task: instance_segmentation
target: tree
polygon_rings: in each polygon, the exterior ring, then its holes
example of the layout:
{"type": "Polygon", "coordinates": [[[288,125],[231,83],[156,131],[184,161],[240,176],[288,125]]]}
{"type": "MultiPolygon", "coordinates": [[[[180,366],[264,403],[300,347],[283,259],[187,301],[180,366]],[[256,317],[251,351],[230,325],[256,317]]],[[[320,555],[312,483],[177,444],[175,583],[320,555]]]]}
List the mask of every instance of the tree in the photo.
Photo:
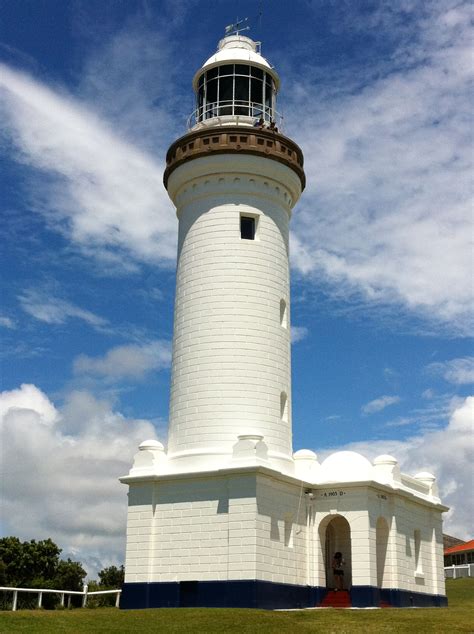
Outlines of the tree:
{"type": "Polygon", "coordinates": [[[54,587],[58,589],[81,591],[83,586],[83,581],[87,573],[79,562],[75,562],[68,558],[67,560],[60,560],[56,569],[54,580],[54,587]]]}
{"type": "Polygon", "coordinates": [[[124,577],[125,573],[123,564],[118,568],[115,566],[110,566],[105,568],[98,573],[99,577],[99,586],[105,589],[117,589],[121,588],[124,582],[124,577]]]}
{"type": "Polygon", "coordinates": [[[0,539],[0,560],[5,566],[5,580],[9,585],[21,587],[33,586],[33,580],[49,580],[53,578],[59,562],[60,548],[50,539],[39,541],[22,542],[16,537],[8,537],[0,539]]]}
{"type": "MultiPolygon", "coordinates": [[[[0,572],[2,580],[2,585],[13,587],[29,587],[59,589],[81,591],[86,572],[80,563],[69,559],[65,561],[60,559],[61,549],[50,539],[38,541],[33,540],[22,542],[16,537],[6,537],[0,539],[0,572]]],[[[56,596],[44,595],[44,607],[52,607],[58,600],[56,596]]],[[[21,603],[26,605],[33,600],[30,596],[21,597],[21,603]]]]}

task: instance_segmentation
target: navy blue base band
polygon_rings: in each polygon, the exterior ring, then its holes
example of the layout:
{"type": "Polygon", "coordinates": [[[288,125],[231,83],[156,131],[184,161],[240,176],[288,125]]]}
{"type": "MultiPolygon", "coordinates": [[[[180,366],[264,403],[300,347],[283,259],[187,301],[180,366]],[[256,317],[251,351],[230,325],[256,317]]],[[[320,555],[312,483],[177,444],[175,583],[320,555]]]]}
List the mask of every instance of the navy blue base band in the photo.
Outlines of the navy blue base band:
{"type": "MultiPolygon", "coordinates": [[[[315,607],[321,604],[327,592],[327,588],[294,585],[255,580],[242,581],[197,581],[138,583],[127,583],[123,585],[120,603],[121,609],[136,609],[170,607],[220,607],[274,609],[315,607]]],[[[378,607],[382,602],[393,607],[447,607],[447,601],[445,596],[427,594],[394,589],[381,589],[370,586],[353,586],[350,592],[352,607],[378,607]]]]}

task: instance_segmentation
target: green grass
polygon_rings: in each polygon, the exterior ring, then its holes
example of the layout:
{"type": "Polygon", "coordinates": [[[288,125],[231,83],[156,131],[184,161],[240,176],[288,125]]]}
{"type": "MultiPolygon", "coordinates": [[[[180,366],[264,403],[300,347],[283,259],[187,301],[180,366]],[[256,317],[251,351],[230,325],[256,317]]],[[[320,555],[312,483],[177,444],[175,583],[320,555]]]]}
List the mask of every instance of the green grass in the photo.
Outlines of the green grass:
{"type": "Polygon", "coordinates": [[[320,632],[326,634],[405,632],[416,634],[422,632],[433,633],[474,632],[474,579],[461,579],[447,582],[449,608],[361,610],[318,610],[287,612],[273,612],[258,610],[230,609],[168,609],[121,611],[113,608],[91,609],[81,609],[58,611],[30,610],[0,613],[0,633],[13,634],[17,632],[85,634],[96,633],[133,633],[146,634],[150,633],[237,634],[274,632],[280,634],[296,634],[310,632],[320,632]]]}

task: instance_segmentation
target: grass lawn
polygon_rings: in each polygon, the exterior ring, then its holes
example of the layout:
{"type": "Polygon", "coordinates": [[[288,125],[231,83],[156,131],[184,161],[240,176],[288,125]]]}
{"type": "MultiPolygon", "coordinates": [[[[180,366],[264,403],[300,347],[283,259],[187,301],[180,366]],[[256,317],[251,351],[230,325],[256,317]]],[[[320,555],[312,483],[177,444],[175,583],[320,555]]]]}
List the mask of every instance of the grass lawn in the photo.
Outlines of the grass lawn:
{"type": "Polygon", "coordinates": [[[415,634],[422,632],[433,633],[474,632],[474,579],[461,579],[447,582],[449,608],[384,609],[380,610],[339,610],[333,609],[286,612],[274,612],[258,610],[230,609],[166,609],[123,611],[112,608],[64,610],[60,611],[30,610],[0,613],[0,633],[7,634],[18,632],[87,634],[94,633],[187,633],[212,634],[274,632],[280,634],[296,634],[308,632],[322,632],[326,634],[404,632],[415,634]]]}

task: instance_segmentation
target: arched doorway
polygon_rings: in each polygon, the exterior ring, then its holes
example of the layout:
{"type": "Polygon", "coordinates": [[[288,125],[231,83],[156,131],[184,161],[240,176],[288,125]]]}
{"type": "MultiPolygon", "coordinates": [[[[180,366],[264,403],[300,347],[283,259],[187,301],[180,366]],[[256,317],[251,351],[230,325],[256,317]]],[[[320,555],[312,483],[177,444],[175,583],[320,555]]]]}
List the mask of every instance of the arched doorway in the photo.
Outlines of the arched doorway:
{"type": "Polygon", "coordinates": [[[389,530],[388,522],[384,517],[380,516],[377,520],[376,527],[376,552],[377,574],[377,585],[379,588],[390,587],[389,571],[388,560],[387,562],[388,554],[389,530]]]}
{"type": "Polygon", "coordinates": [[[352,576],[351,535],[350,526],[347,520],[338,514],[327,518],[320,524],[320,533],[321,545],[324,545],[324,562],[326,578],[326,587],[330,588],[334,587],[334,579],[332,569],[332,560],[335,552],[339,551],[343,554],[343,558],[345,562],[344,569],[344,585],[345,589],[349,589],[352,584],[352,576]]]}

